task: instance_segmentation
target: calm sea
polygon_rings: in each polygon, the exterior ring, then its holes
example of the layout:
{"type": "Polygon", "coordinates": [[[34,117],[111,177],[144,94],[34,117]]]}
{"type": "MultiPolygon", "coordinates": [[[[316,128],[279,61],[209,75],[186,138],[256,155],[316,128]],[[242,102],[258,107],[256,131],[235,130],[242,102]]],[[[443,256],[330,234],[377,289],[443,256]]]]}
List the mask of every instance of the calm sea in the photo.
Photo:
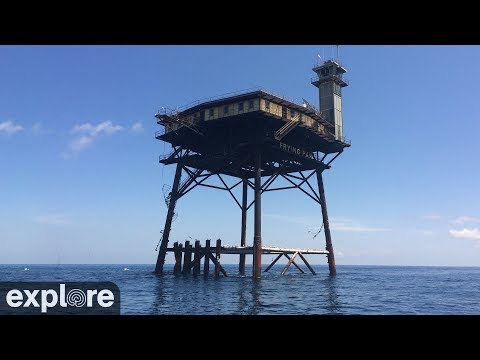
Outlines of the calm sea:
{"type": "MultiPolygon", "coordinates": [[[[314,266],[319,275],[300,274],[292,267],[285,276],[279,276],[280,267],[274,268],[259,281],[253,281],[250,276],[242,277],[236,274],[237,265],[224,265],[230,277],[208,278],[188,276],[175,277],[169,273],[159,277],[153,274],[154,265],[0,265],[0,281],[113,281],[121,288],[122,314],[480,314],[480,268],[466,267],[407,267],[385,266],[337,266],[337,278],[329,278],[327,266],[314,266]]],[[[172,272],[172,265],[166,265],[166,271],[172,272]]]]}

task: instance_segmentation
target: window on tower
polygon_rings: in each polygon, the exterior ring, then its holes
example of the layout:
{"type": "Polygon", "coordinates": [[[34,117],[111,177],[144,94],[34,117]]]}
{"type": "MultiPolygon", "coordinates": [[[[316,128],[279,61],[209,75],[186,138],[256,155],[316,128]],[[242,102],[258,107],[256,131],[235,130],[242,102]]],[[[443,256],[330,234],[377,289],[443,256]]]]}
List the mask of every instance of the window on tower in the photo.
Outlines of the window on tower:
{"type": "Polygon", "coordinates": [[[238,111],[244,111],[244,103],[242,102],[241,101],[238,105],[238,111]]]}
{"type": "Polygon", "coordinates": [[[254,101],[253,100],[249,100],[248,107],[249,109],[253,109],[254,107],[254,101]]]}
{"type": "Polygon", "coordinates": [[[265,108],[266,110],[270,110],[270,101],[266,100],[265,101],[265,108]]]}
{"type": "Polygon", "coordinates": [[[341,86],[339,84],[335,83],[334,84],[334,89],[333,87],[334,94],[339,95],[337,96],[341,96],[341,86]]]}
{"type": "Polygon", "coordinates": [[[213,117],[214,115],[214,109],[212,108],[210,109],[209,110],[209,117],[213,117]]]}
{"type": "Polygon", "coordinates": [[[228,115],[229,109],[228,105],[226,106],[224,106],[223,114],[226,115],[228,115]]]}

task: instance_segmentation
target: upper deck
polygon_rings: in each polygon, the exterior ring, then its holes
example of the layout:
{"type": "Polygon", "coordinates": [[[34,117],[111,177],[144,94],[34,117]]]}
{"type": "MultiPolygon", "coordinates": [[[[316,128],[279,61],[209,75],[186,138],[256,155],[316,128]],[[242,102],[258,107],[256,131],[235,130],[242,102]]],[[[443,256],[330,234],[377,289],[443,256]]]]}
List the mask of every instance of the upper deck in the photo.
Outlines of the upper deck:
{"type": "Polygon", "coordinates": [[[298,104],[264,90],[254,90],[199,102],[175,111],[164,111],[156,114],[157,123],[165,127],[156,133],[156,138],[184,148],[203,153],[213,150],[217,151],[222,147],[248,143],[254,145],[275,143],[275,133],[288,122],[298,121],[297,126],[286,135],[282,141],[291,145],[313,152],[332,153],[337,152],[350,145],[345,139],[335,140],[334,125],[330,123],[315,109],[311,106],[298,104]]]}

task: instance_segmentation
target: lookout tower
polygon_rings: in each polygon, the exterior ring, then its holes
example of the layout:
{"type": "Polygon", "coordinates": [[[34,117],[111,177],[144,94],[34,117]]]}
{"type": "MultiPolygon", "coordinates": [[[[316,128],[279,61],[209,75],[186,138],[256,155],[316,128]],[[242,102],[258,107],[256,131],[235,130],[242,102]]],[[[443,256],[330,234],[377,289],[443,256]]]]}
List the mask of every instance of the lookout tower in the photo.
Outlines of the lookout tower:
{"type": "Polygon", "coordinates": [[[166,253],[170,251],[175,252],[177,272],[184,255],[184,272],[189,272],[191,266],[199,272],[200,257],[205,256],[205,270],[208,274],[208,262],[211,258],[217,268],[222,269],[218,259],[221,253],[239,254],[239,272],[245,273],[246,255],[253,255],[253,275],[258,278],[261,274],[262,254],[278,254],[277,258],[265,271],[269,270],[280,257],[285,256],[289,259],[287,267],[292,263],[300,269],[293,259],[298,255],[312,272],[315,273],[302,254],[313,253],[327,255],[330,275],[336,275],[334,253],[328,219],[322,174],[350,143],[344,139],[343,130],[341,90],[348,83],[341,77],[347,70],[334,60],[328,60],[312,69],[318,76],[312,80],[312,84],[319,88],[320,111],[306,101],[300,104],[263,89],[252,89],[201,101],[173,110],[166,109],[156,114],[157,124],[163,127],[154,135],[157,139],[172,145],[172,151],[160,157],[159,162],[165,165],[176,164],[176,170],[172,187],[166,199],[168,210],[158,255],[155,272],[162,274],[166,253]],[[222,247],[217,243],[215,259],[210,252],[210,243],[203,249],[196,242],[194,263],[190,266],[191,245],[185,244],[185,248],[175,243],[173,248],[168,246],[176,202],[198,185],[228,191],[241,210],[240,247],[222,247]],[[326,243],[325,250],[308,250],[275,248],[262,246],[261,225],[261,208],[262,194],[268,191],[294,189],[299,189],[321,206],[322,220],[326,243]],[[247,211],[254,206],[254,237],[249,242],[246,237],[247,211]],[[242,198],[238,200],[231,190],[242,185],[242,198]],[[208,185],[208,179],[219,178],[223,186],[208,185]],[[285,180],[289,186],[272,187],[278,178],[285,180]],[[315,174],[318,192],[309,182],[315,174]],[[253,200],[248,203],[248,189],[253,189],[253,200]],[[225,177],[234,178],[235,184],[228,186],[225,177]]]}
{"type": "Polygon", "coordinates": [[[334,60],[328,60],[322,64],[313,68],[313,71],[317,74],[316,78],[312,79],[312,84],[319,88],[319,94],[320,110],[327,121],[335,126],[335,139],[343,141],[342,99],[342,95],[341,94],[342,88],[348,86],[348,83],[343,79],[343,75],[347,70],[334,60]]]}

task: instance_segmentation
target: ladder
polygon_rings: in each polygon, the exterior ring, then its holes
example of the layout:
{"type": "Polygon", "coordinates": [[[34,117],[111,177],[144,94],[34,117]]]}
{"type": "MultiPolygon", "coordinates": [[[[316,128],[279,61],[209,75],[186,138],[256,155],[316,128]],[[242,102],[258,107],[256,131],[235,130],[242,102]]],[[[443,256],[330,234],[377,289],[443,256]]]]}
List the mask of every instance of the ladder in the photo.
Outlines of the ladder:
{"type": "Polygon", "coordinates": [[[289,121],[285,124],[278,130],[274,133],[274,138],[279,141],[295,128],[295,127],[299,125],[300,123],[299,118],[300,120],[300,115],[298,112],[293,118],[293,119],[289,121]]]}

